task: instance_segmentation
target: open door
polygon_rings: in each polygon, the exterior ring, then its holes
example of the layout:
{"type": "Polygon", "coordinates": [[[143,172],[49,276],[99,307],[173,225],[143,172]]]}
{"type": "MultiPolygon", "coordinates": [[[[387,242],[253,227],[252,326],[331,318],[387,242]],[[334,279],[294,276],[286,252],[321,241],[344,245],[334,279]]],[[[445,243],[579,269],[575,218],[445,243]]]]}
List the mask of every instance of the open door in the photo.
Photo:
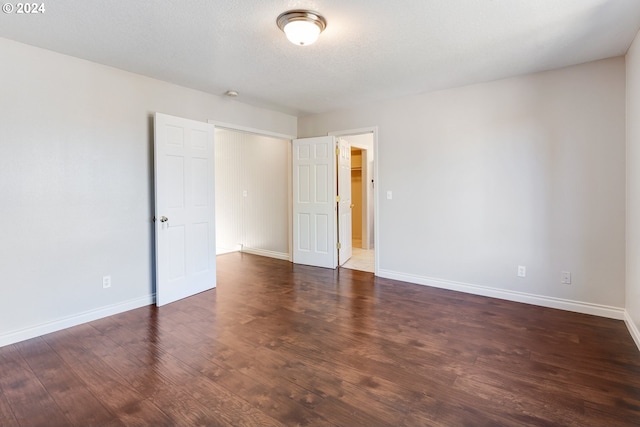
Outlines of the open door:
{"type": "Polygon", "coordinates": [[[214,125],[156,113],[155,118],[155,223],[156,249],[156,304],[160,306],[212,288],[216,286],[214,181],[214,125]]]}
{"type": "Polygon", "coordinates": [[[335,137],[322,137],[298,139],[293,140],[293,263],[330,268],[337,268],[337,258],[336,175],[335,137]]]}
{"type": "Polygon", "coordinates": [[[338,257],[339,265],[342,265],[352,257],[352,212],[353,206],[351,192],[351,147],[348,141],[342,139],[338,139],[337,161],[338,165],[338,226],[339,230],[338,237],[338,257]]]}

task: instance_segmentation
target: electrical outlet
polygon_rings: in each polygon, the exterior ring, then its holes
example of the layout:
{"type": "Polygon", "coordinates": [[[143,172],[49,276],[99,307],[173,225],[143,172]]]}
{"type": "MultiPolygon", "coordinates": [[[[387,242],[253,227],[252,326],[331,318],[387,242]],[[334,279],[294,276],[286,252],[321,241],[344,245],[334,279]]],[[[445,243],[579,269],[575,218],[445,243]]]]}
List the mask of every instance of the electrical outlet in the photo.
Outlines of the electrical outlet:
{"type": "Polygon", "coordinates": [[[571,284],[571,272],[567,271],[562,271],[561,274],[561,283],[566,284],[571,284]]]}
{"type": "Polygon", "coordinates": [[[102,283],[104,289],[112,287],[111,286],[111,276],[109,275],[107,276],[103,276],[102,283]]]}
{"type": "Polygon", "coordinates": [[[517,275],[519,277],[526,277],[526,266],[518,266],[517,275]]]}

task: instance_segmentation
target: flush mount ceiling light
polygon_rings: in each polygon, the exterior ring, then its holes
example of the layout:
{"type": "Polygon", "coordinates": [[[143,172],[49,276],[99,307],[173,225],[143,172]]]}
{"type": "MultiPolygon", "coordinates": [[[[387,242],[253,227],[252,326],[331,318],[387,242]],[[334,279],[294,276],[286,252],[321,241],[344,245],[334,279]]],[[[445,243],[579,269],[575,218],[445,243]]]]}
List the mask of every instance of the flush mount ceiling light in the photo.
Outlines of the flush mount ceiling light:
{"type": "Polygon", "coordinates": [[[279,15],[276,22],[278,26],[286,35],[289,40],[294,44],[302,46],[310,45],[317,40],[319,35],[326,27],[326,19],[316,12],[305,10],[290,10],[279,15]]]}

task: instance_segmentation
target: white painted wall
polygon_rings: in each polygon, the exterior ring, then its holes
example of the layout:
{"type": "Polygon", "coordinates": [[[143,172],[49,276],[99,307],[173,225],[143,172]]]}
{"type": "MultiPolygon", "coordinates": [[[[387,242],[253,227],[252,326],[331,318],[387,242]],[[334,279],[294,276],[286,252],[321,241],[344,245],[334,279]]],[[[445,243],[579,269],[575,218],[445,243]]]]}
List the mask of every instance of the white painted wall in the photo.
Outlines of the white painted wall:
{"type": "Polygon", "coordinates": [[[626,132],[627,188],[626,236],[626,299],[627,323],[639,348],[640,346],[640,197],[640,36],[637,35],[626,56],[626,88],[627,92],[626,103],[626,132]]]}
{"type": "Polygon", "coordinates": [[[379,126],[377,157],[379,179],[375,186],[379,203],[377,252],[379,256],[379,274],[388,277],[621,318],[625,296],[625,58],[614,58],[537,74],[371,104],[361,108],[299,118],[298,127],[300,137],[321,135],[338,130],[379,126]],[[560,271],[572,271],[573,285],[560,284],[560,271]],[[516,278],[517,265],[527,266],[527,278],[516,278]],[[387,190],[393,191],[393,200],[384,198],[387,190]]]}
{"type": "Polygon", "coordinates": [[[298,133],[296,117],[246,105],[242,103],[6,40],[0,39],[0,157],[0,218],[2,225],[0,244],[0,345],[37,335],[87,320],[149,303],[153,290],[153,239],[151,219],[153,215],[153,161],[152,114],[156,111],[202,121],[209,119],[290,135],[298,133]],[[112,275],[112,288],[102,290],[102,275],[112,275]]]}
{"type": "Polygon", "coordinates": [[[215,128],[215,182],[216,188],[215,192],[216,206],[216,251],[218,255],[239,250],[243,239],[243,221],[241,217],[243,209],[243,193],[244,187],[242,183],[242,145],[234,140],[242,134],[215,128]]]}
{"type": "Polygon", "coordinates": [[[216,128],[216,230],[217,253],[223,253],[238,250],[240,244],[244,251],[289,260],[289,216],[290,212],[289,199],[291,190],[290,177],[291,161],[290,157],[291,141],[285,139],[232,130],[216,128]]]}

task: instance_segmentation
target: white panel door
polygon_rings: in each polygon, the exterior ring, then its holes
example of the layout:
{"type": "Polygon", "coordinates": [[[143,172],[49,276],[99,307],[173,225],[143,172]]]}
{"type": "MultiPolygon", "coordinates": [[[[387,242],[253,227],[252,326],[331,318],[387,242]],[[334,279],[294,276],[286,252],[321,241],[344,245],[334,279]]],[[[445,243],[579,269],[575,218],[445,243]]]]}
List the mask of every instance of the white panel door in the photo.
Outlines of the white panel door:
{"type": "Polygon", "coordinates": [[[160,306],[212,288],[216,286],[214,178],[214,125],[156,113],[155,118],[155,202],[156,270],[156,304],[160,306]]]}
{"type": "Polygon", "coordinates": [[[335,140],[333,136],[293,140],[293,263],[332,268],[336,268],[337,264],[336,213],[336,171],[335,140]]]}
{"type": "Polygon", "coordinates": [[[338,239],[339,243],[338,256],[339,264],[342,265],[352,256],[352,213],[351,178],[351,147],[347,140],[339,139],[338,142],[337,160],[338,166],[338,224],[339,228],[338,239]]]}

